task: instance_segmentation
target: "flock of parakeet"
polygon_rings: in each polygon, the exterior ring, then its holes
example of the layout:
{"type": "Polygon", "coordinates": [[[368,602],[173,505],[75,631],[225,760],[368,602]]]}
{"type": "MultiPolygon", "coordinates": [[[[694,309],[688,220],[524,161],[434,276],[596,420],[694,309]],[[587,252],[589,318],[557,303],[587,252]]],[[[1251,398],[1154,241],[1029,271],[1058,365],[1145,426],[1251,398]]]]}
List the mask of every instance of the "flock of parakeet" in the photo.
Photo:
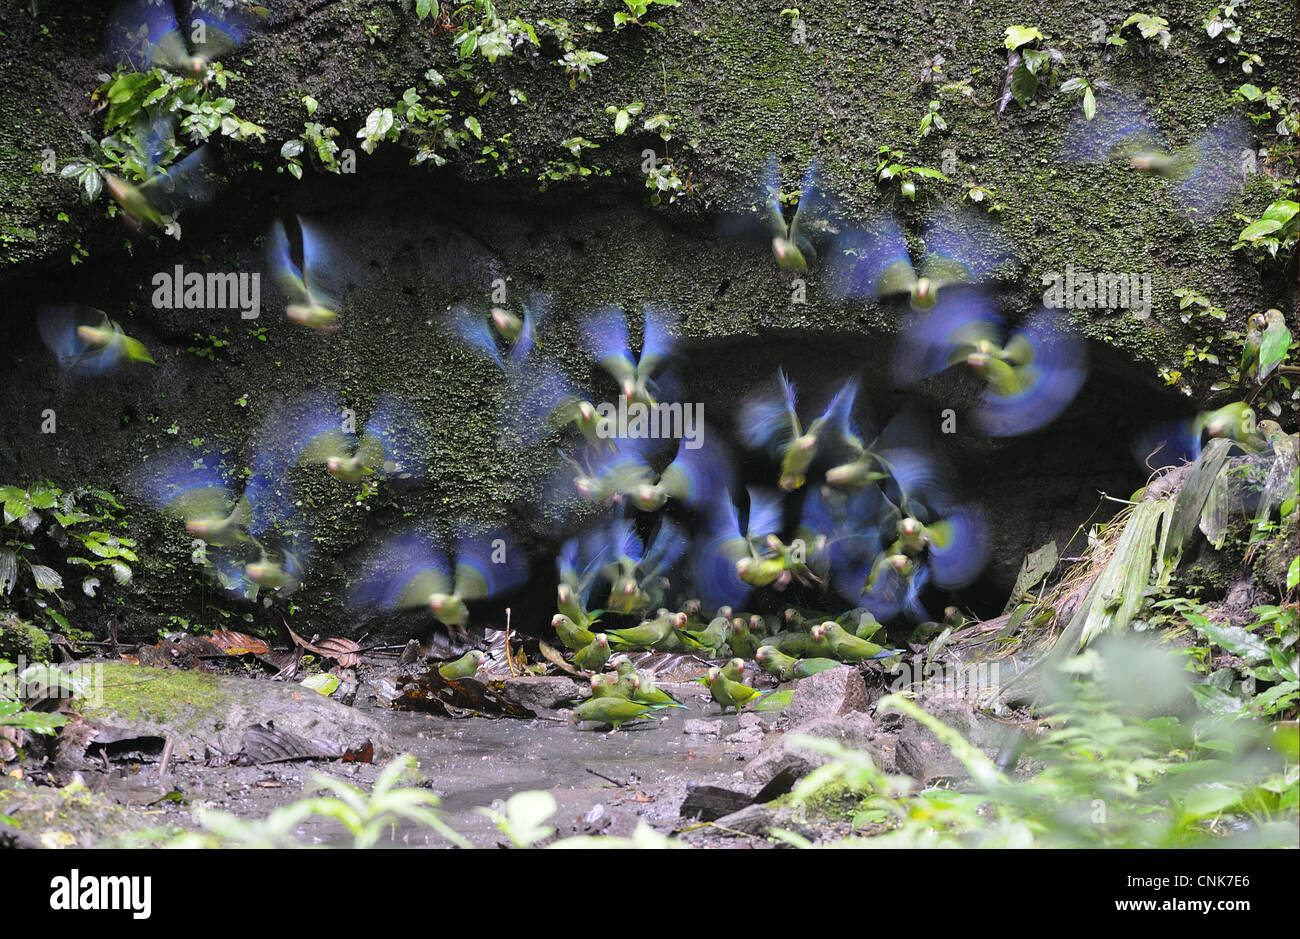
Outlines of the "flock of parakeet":
{"type": "MultiPolygon", "coordinates": [[[[807,409],[783,370],[745,398],[734,415],[735,439],[722,441],[712,427],[650,439],[612,421],[609,400],[544,356],[537,343],[554,316],[549,298],[538,293],[519,306],[459,304],[448,315],[449,332],[500,371],[504,390],[500,421],[502,446],[557,445],[552,508],[562,517],[553,630],[579,670],[592,673],[590,698],[575,707],[577,717],[615,725],[679,705],[623,654],[643,650],[692,653],[716,662],[704,680],[722,708],[741,707],[760,694],[743,681],[747,659],[782,680],[795,680],[842,662],[864,662],[896,654],[877,642],[889,622],[933,627],[926,604],[971,585],[981,574],[990,550],[986,522],[977,508],[962,501],[951,472],[937,456],[929,420],[907,411],[871,434],[855,376],[825,390],[822,407],[807,409]],[[769,484],[738,486],[740,460],[749,468],[768,466],[769,484]],[[799,607],[804,601],[851,611],[837,615],[799,607]]],[[[892,362],[894,383],[905,388],[953,367],[968,369],[983,386],[969,417],[978,433],[1002,438],[1039,431],[1064,413],[1087,377],[1085,346],[1060,313],[1041,309],[1013,328],[999,314],[991,274],[1006,259],[987,219],[940,210],[925,224],[925,256],[914,264],[902,226],[888,214],[853,222],[823,193],[811,166],[796,197],[782,197],[778,162],[768,160],[760,210],[722,221],[725,237],[759,230],[783,272],[821,271],[818,281],[838,302],[904,300],[908,309],[892,362]]],[[[326,472],[342,486],[364,489],[418,483],[429,471],[426,416],[395,394],[382,395],[362,425],[334,391],[318,388],[289,402],[257,433],[246,474],[224,464],[222,445],[178,449],[140,468],[132,487],[148,504],[179,519],[202,549],[200,560],[224,588],[244,597],[287,595],[299,586],[311,565],[312,532],[299,511],[301,473],[326,472]]],[[[362,552],[353,566],[352,605],[372,613],[425,607],[438,622],[463,633],[475,602],[512,593],[530,577],[527,556],[510,532],[469,527],[450,545],[412,528],[362,552]]],[[[1240,123],[1227,119],[1180,153],[1166,154],[1138,106],[1120,99],[1106,116],[1075,130],[1065,159],[1118,160],[1173,180],[1173,197],[1193,221],[1211,216],[1235,192],[1240,123]]],[[[626,414],[683,405],[672,376],[680,354],[674,313],[646,305],[636,346],[624,311],[609,307],[580,320],[586,349],[626,414]]],[[[120,7],[109,30],[119,63],[204,77],[213,59],[241,43],[249,23],[209,18],[203,47],[187,44],[169,4],[135,0],[120,7]]],[[[150,178],[140,186],[112,176],[106,183],[132,225],[167,226],[178,208],[208,197],[207,158],[202,148],[165,171],[156,166],[177,152],[174,115],[148,114],[140,118],[150,178]]],[[[346,325],[343,304],[327,289],[329,238],[299,218],[300,262],[282,221],[272,224],[267,260],[284,294],[286,319],[327,335],[346,325]]],[[[154,362],[146,348],[100,311],[62,308],[40,314],[40,331],[63,367],[83,373],[154,362]]],[[[1193,457],[1206,437],[1231,437],[1245,446],[1267,446],[1277,429],[1241,400],[1174,427],[1155,428],[1134,445],[1144,463],[1163,448],[1165,462],[1193,457]]],[[[1251,317],[1240,370],[1245,384],[1257,391],[1284,360],[1291,336],[1280,311],[1251,317]]],[[[443,666],[448,679],[474,674],[484,656],[474,651],[443,666]]],[[[962,615],[948,606],[942,618],[950,625],[962,615]]]]}

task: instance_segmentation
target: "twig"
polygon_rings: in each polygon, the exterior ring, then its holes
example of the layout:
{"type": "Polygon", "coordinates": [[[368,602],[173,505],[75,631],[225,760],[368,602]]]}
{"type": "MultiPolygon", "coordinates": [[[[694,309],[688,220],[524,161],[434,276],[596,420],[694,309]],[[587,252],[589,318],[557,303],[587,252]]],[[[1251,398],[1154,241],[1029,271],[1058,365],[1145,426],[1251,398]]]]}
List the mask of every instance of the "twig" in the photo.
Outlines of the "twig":
{"type": "Polygon", "coordinates": [[[620,788],[630,788],[630,783],[626,781],[620,781],[605,775],[588,767],[584,767],[585,771],[595,776],[613,784],[620,788]]]}
{"type": "Polygon", "coordinates": [[[160,758],[157,776],[157,781],[161,783],[163,779],[167,776],[173,755],[175,740],[172,735],[168,735],[160,758]]]}

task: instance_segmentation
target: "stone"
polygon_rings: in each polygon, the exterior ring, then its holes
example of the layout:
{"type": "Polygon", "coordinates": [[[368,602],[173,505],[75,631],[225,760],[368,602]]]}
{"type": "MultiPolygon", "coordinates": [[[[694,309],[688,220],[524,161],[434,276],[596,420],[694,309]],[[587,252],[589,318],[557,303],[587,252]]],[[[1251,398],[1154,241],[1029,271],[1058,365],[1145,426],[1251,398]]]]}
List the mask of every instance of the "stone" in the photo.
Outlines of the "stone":
{"type": "Polygon", "coordinates": [[[721,736],[722,724],[720,721],[709,721],[697,719],[686,719],[683,724],[683,732],[688,735],[717,736],[721,736]]]}
{"type": "Polygon", "coordinates": [[[729,744],[736,745],[751,745],[761,743],[764,737],[764,731],[759,727],[755,726],[751,726],[725,736],[724,740],[729,744]]]}
{"type": "Polygon", "coordinates": [[[580,689],[576,682],[565,676],[523,676],[506,679],[502,685],[502,696],[511,703],[535,711],[554,710],[569,706],[572,701],[580,696],[580,689]]]}
{"type": "MultiPolygon", "coordinates": [[[[894,756],[897,769],[926,785],[964,780],[968,775],[963,765],[931,731],[908,717],[898,732],[894,756]]],[[[921,705],[928,713],[958,732],[991,759],[996,759],[1000,751],[1014,740],[1014,729],[975,709],[962,698],[943,696],[921,700],[921,705]]]]}
{"type": "Polygon", "coordinates": [[[875,754],[870,742],[874,733],[874,724],[868,715],[855,712],[845,716],[820,718],[792,726],[782,734],[769,736],[763,750],[743,771],[745,780],[765,786],[779,775],[792,784],[831,759],[828,755],[797,744],[793,739],[797,736],[813,736],[831,740],[853,749],[864,749],[875,754]]]}
{"type": "Polygon", "coordinates": [[[753,801],[753,795],[718,786],[693,784],[689,786],[679,811],[681,817],[687,819],[697,818],[706,822],[716,820],[750,805],[753,801]]]}
{"type": "Polygon", "coordinates": [[[852,666],[845,666],[820,672],[798,681],[789,707],[786,712],[793,724],[805,721],[841,715],[855,711],[865,712],[870,705],[865,684],[857,668],[852,666]]]}

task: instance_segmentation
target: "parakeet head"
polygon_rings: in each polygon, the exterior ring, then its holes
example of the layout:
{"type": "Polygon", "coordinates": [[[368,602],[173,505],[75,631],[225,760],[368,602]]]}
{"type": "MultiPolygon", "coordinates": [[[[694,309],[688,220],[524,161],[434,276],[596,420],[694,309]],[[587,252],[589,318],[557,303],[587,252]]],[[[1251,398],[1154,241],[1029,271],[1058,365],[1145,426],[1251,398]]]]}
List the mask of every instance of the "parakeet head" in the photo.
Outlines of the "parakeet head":
{"type": "Polygon", "coordinates": [[[490,314],[494,327],[507,341],[514,341],[519,335],[523,326],[523,322],[521,318],[500,307],[493,307],[490,314]]]}
{"type": "Polygon", "coordinates": [[[112,341],[113,333],[112,328],[102,328],[86,325],[79,325],[76,330],[78,338],[92,348],[102,348],[112,341]]]}
{"type": "Polygon", "coordinates": [[[720,675],[720,670],[716,665],[709,668],[704,681],[710,686],[716,683],[720,675]]]}
{"type": "Polygon", "coordinates": [[[609,644],[607,636],[603,633],[597,633],[594,638],[595,643],[602,649],[607,649],[609,644]]]}
{"type": "Polygon", "coordinates": [[[756,650],[755,655],[755,660],[762,664],[766,663],[773,658],[777,651],[774,646],[764,645],[756,650]]]}
{"type": "Polygon", "coordinates": [[[743,672],[746,666],[745,661],[738,657],[730,660],[730,667],[737,672],[743,672]]]}
{"type": "Polygon", "coordinates": [[[1268,321],[1266,316],[1260,313],[1256,313],[1250,316],[1248,323],[1249,327],[1253,329],[1262,330],[1266,328],[1268,321]]]}
{"type": "Polygon", "coordinates": [[[673,621],[676,628],[680,629],[684,628],[688,620],[687,614],[683,612],[679,612],[674,615],[673,621]]]}

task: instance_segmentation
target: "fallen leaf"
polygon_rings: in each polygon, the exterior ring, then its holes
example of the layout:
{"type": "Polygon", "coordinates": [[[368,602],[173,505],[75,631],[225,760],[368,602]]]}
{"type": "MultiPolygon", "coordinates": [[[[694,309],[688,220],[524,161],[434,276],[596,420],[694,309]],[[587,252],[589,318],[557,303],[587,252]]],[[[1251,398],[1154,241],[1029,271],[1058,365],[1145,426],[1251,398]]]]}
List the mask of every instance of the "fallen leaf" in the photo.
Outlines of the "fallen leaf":
{"type": "Polygon", "coordinates": [[[209,637],[210,641],[228,654],[236,656],[246,654],[264,655],[270,652],[270,646],[264,641],[239,632],[223,630],[214,630],[209,637]]]}

